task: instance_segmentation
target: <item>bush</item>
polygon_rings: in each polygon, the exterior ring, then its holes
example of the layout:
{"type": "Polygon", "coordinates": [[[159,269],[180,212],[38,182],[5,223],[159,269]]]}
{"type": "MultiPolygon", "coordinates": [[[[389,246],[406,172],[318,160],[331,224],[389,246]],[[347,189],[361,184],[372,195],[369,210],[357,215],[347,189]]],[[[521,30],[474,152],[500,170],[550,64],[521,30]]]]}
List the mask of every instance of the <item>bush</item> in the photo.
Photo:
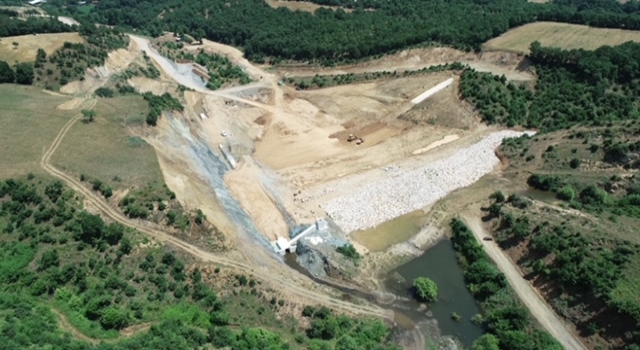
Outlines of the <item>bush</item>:
{"type": "Polygon", "coordinates": [[[96,96],[106,98],[110,98],[114,97],[114,90],[105,87],[101,87],[97,89],[96,88],[95,95],[98,95],[96,96]]]}
{"type": "Polygon", "coordinates": [[[579,167],[581,163],[580,159],[574,158],[570,161],[570,163],[569,164],[572,169],[577,169],[579,167]]]}
{"type": "Polygon", "coordinates": [[[560,189],[557,194],[557,198],[563,200],[567,201],[571,201],[575,198],[576,194],[574,189],[570,186],[567,185],[560,189]]]}
{"type": "Polygon", "coordinates": [[[352,244],[349,243],[344,245],[337,248],[336,247],[336,251],[343,255],[348,259],[353,261],[353,263],[357,266],[361,257],[360,255],[352,244]]]}
{"type": "Polygon", "coordinates": [[[434,281],[428,278],[424,277],[419,277],[413,281],[413,285],[415,289],[416,295],[418,299],[429,302],[435,302],[437,299],[438,290],[437,292],[437,286],[434,281]]]}

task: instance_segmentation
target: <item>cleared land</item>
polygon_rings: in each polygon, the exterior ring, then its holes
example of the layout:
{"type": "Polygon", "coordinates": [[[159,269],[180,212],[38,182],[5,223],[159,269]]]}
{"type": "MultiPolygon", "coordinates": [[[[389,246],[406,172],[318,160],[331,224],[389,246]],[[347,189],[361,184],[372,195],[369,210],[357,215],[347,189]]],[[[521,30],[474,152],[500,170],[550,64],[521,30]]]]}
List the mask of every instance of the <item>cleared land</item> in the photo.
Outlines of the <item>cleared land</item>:
{"type": "Polygon", "coordinates": [[[621,44],[628,41],[633,41],[640,42],[640,31],[587,27],[589,26],[562,23],[548,22],[536,22],[515,28],[496,38],[490,40],[483,45],[486,50],[500,50],[511,51],[521,53],[528,53],[530,45],[533,41],[538,41],[544,46],[559,47],[565,49],[587,49],[592,50],[605,45],[613,46],[621,44]]]}
{"type": "Polygon", "coordinates": [[[45,93],[38,88],[4,84],[0,86],[0,104],[2,108],[0,115],[0,128],[2,136],[0,140],[0,164],[6,165],[0,168],[0,174],[1,178],[23,175],[29,172],[39,172],[38,162],[44,151],[51,143],[62,126],[77,113],[55,108],[70,99],[67,97],[57,96],[45,93]]]}
{"type": "Polygon", "coordinates": [[[527,81],[535,79],[533,75],[520,69],[524,59],[524,55],[512,52],[492,52],[474,53],[443,47],[426,47],[409,49],[368,61],[361,62],[356,64],[336,67],[324,67],[306,64],[287,64],[277,67],[277,71],[286,77],[313,77],[317,74],[321,75],[360,74],[381,72],[386,71],[399,73],[405,71],[418,70],[434,66],[457,62],[468,65],[479,71],[488,72],[498,75],[505,75],[508,79],[518,81],[527,81]]]}
{"type": "MultiPolygon", "coordinates": [[[[274,8],[286,7],[292,11],[301,11],[314,13],[313,12],[320,8],[338,9],[340,7],[334,6],[324,6],[315,4],[310,2],[300,1],[273,0],[266,0],[268,5],[274,8]]],[[[342,8],[346,12],[352,12],[352,9],[342,8]]]]}
{"type": "Polygon", "coordinates": [[[49,55],[63,46],[64,42],[81,43],[85,40],[77,33],[56,33],[54,34],[47,34],[29,35],[9,37],[4,37],[0,39],[0,59],[12,65],[15,61],[22,62],[28,62],[35,61],[37,50],[41,48],[49,55]],[[12,43],[18,43],[17,47],[12,43]]]}

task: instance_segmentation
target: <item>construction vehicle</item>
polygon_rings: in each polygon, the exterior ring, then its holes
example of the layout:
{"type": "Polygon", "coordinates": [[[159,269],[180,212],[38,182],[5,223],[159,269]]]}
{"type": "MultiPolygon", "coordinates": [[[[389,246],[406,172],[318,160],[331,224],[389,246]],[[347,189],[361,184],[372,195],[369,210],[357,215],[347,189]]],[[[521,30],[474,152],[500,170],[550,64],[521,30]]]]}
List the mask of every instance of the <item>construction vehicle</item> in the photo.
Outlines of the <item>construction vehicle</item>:
{"type": "Polygon", "coordinates": [[[364,143],[364,139],[360,138],[358,138],[356,142],[356,145],[360,145],[360,144],[364,143]]]}
{"type": "Polygon", "coordinates": [[[358,139],[357,137],[352,134],[349,134],[348,138],[347,139],[348,142],[351,142],[358,139]]]}

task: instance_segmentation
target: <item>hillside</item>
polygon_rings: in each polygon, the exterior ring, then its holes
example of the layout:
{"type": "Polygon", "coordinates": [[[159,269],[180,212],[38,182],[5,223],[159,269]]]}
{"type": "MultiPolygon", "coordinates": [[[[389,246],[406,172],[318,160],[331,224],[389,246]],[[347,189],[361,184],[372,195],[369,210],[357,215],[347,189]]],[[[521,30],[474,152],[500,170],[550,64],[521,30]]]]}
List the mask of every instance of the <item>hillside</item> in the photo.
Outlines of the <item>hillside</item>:
{"type": "Polygon", "coordinates": [[[511,182],[504,193],[494,194],[491,201],[485,201],[485,220],[499,243],[522,269],[525,277],[534,283],[559,313],[576,325],[581,335],[592,343],[617,348],[634,349],[640,342],[634,330],[640,321],[640,301],[633,290],[638,284],[637,270],[639,241],[635,233],[640,223],[637,206],[636,178],[638,153],[636,90],[640,76],[629,64],[637,61],[640,44],[628,43],[612,48],[602,48],[595,51],[565,51],[533,45],[530,58],[539,77],[535,88],[504,83],[499,78],[469,71],[464,74],[460,92],[478,107],[487,122],[536,128],[541,131],[537,136],[507,140],[498,152],[506,167],[504,174],[511,182]]]}
{"type": "Polygon", "coordinates": [[[582,49],[593,50],[606,45],[613,46],[622,44],[628,41],[640,42],[640,31],[625,30],[621,29],[597,28],[582,25],[578,25],[565,23],[545,22],[535,22],[512,29],[501,35],[486,42],[483,46],[483,50],[498,50],[513,51],[523,53],[529,53],[529,49],[532,42],[540,42],[543,46],[556,47],[563,49],[582,49]]]}

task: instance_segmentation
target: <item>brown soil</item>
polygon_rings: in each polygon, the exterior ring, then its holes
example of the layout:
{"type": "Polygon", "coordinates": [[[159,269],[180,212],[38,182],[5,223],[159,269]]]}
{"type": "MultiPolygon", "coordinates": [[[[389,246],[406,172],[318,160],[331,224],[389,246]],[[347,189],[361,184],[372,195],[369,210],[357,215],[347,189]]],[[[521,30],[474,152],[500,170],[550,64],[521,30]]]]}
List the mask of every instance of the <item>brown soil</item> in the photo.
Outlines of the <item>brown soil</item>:
{"type": "Polygon", "coordinates": [[[432,47],[428,48],[419,48],[403,50],[397,53],[380,58],[356,64],[345,66],[326,68],[310,65],[298,64],[284,65],[277,68],[278,72],[285,76],[308,76],[334,74],[360,73],[384,71],[396,71],[417,70],[427,67],[456,62],[467,64],[480,71],[489,71],[497,75],[505,75],[508,79],[522,81],[533,80],[534,76],[526,71],[521,70],[522,65],[526,67],[525,57],[520,53],[500,52],[470,53],[450,48],[440,47],[432,47]]]}
{"type": "MultiPolygon", "coordinates": [[[[335,10],[341,7],[336,6],[324,6],[315,4],[308,2],[302,1],[280,0],[266,0],[267,4],[274,8],[286,7],[292,11],[302,11],[314,13],[317,9],[322,8],[326,8],[335,10]]],[[[342,8],[346,12],[351,12],[354,10],[346,8],[342,8]]]]}

